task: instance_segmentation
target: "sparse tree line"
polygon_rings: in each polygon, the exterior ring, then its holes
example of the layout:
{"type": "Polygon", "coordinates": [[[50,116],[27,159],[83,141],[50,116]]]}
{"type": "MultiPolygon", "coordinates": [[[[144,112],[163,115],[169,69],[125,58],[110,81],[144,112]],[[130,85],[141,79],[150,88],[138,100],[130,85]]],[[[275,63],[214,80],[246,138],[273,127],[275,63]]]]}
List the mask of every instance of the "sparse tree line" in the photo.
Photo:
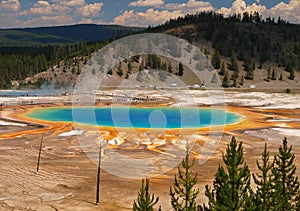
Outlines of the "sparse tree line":
{"type": "MultiPolygon", "coordinates": [[[[192,173],[191,168],[196,160],[190,161],[188,152],[178,169],[178,173],[174,179],[173,187],[170,187],[169,193],[172,210],[179,211],[238,211],[242,210],[249,211],[295,211],[300,210],[300,184],[296,173],[295,156],[292,152],[292,146],[288,146],[287,139],[283,139],[282,144],[272,160],[271,158],[266,143],[260,160],[255,161],[259,173],[251,174],[250,170],[244,159],[243,142],[238,143],[233,136],[227,147],[226,151],[222,156],[224,163],[218,166],[212,186],[205,185],[205,194],[208,202],[204,204],[197,204],[197,198],[199,194],[199,189],[194,187],[197,183],[197,173],[192,173]],[[251,177],[256,187],[254,189],[251,185],[251,177]]],[[[155,197],[154,194],[150,194],[150,180],[142,180],[142,186],[138,193],[138,197],[133,204],[133,210],[140,211],[146,211],[161,210],[161,206],[157,209],[159,201],[159,197],[155,197]]]]}
{"type": "Polygon", "coordinates": [[[157,72],[158,76],[161,81],[165,81],[166,80],[168,76],[170,76],[174,74],[179,76],[183,76],[184,72],[184,67],[182,63],[181,62],[174,64],[170,63],[172,62],[168,60],[167,61],[163,61],[160,57],[154,54],[149,54],[145,57],[141,57],[141,63],[139,60],[140,56],[136,56],[133,58],[127,59],[122,62],[119,62],[119,63],[118,67],[114,68],[116,70],[109,69],[107,72],[108,75],[117,75],[120,77],[124,77],[125,75],[125,79],[128,79],[129,77],[133,72],[133,67],[136,67],[138,64],[138,67],[136,71],[136,80],[140,82],[142,82],[146,78],[144,73],[143,71],[144,69],[148,69],[150,75],[154,75],[155,72],[157,72]]]}
{"type": "MultiPolygon", "coordinates": [[[[242,86],[244,85],[244,80],[254,80],[254,74],[256,67],[255,61],[250,58],[245,59],[243,62],[243,69],[241,72],[239,67],[237,58],[234,52],[231,53],[230,61],[227,63],[221,60],[221,57],[218,48],[212,56],[211,62],[214,68],[219,71],[219,75],[223,76],[222,85],[224,88],[242,86]]],[[[279,76],[273,67],[272,72],[270,65],[266,72],[266,76],[264,80],[268,81],[273,80],[280,80],[280,81],[284,80],[281,72],[279,76]]],[[[289,73],[289,76],[286,78],[290,80],[295,80],[295,70],[293,66],[289,64],[289,67],[284,69],[289,73]]],[[[261,64],[256,68],[262,69],[261,64]]]]}

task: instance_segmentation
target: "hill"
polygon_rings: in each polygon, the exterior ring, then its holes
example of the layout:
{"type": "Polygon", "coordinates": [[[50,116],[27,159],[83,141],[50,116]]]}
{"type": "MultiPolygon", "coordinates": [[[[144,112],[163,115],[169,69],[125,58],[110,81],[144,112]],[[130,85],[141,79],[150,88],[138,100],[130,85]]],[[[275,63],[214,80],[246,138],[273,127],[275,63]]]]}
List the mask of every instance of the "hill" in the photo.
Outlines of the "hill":
{"type": "MultiPolygon", "coordinates": [[[[223,87],[246,88],[254,84],[257,88],[270,89],[300,88],[300,82],[300,31],[300,25],[291,24],[279,18],[276,22],[273,18],[262,19],[258,13],[251,14],[235,15],[228,17],[210,12],[205,12],[169,20],[164,24],[138,32],[164,33],[182,38],[199,47],[211,62],[221,78],[223,87]]],[[[35,34],[35,38],[46,34],[55,40],[62,38],[67,42],[76,40],[80,42],[63,45],[57,45],[33,47],[0,47],[0,72],[3,77],[0,80],[0,88],[10,88],[13,80],[22,83],[30,80],[33,87],[45,83],[51,83],[52,79],[63,84],[76,81],[76,77],[82,67],[87,61],[92,53],[106,45],[126,32],[126,26],[123,32],[112,33],[112,29],[117,30],[114,26],[106,26],[113,28],[108,30],[112,39],[99,42],[89,43],[82,40],[83,38],[91,41],[96,38],[96,31],[92,30],[95,25],[75,25],[77,26],[47,27],[31,29],[22,29],[20,33],[24,33],[21,40],[26,38],[26,33],[35,34]]],[[[118,67],[110,70],[108,85],[114,85],[138,72],[140,68],[151,70],[155,66],[167,71],[172,68],[174,75],[178,74],[178,63],[167,58],[156,58],[149,56],[144,56],[141,61],[132,63],[125,61],[120,64],[123,74],[118,74],[118,67]],[[134,67],[128,71],[130,65],[134,67]]],[[[201,82],[192,80],[187,71],[179,78],[188,85],[201,82]]],[[[138,27],[132,29],[138,31],[138,27]]]]}
{"type": "Polygon", "coordinates": [[[212,12],[205,12],[192,15],[188,15],[167,21],[166,23],[153,28],[148,28],[146,32],[152,32],[165,33],[185,39],[202,49],[202,50],[211,61],[216,70],[220,72],[220,77],[224,77],[226,72],[230,79],[225,87],[237,86],[241,85],[245,82],[249,84],[254,83],[259,83],[263,86],[273,86],[278,85],[276,83],[285,81],[284,86],[292,85],[300,87],[297,81],[300,80],[299,76],[300,68],[300,25],[295,24],[291,24],[279,17],[277,21],[273,18],[268,18],[264,19],[256,12],[250,14],[245,12],[241,15],[237,14],[229,17],[225,17],[221,14],[217,14],[212,12]],[[224,63],[225,72],[221,72],[222,63],[224,63]],[[235,64],[232,64],[233,60],[235,64]]]}
{"type": "Polygon", "coordinates": [[[141,28],[133,27],[129,27],[114,25],[107,25],[85,24],[79,24],[81,25],[60,26],[46,27],[30,28],[0,29],[0,47],[9,46],[22,46],[45,45],[53,45],[70,43],[81,42],[79,41],[93,42],[100,41],[114,37],[122,36],[128,34],[138,31],[141,28]]]}

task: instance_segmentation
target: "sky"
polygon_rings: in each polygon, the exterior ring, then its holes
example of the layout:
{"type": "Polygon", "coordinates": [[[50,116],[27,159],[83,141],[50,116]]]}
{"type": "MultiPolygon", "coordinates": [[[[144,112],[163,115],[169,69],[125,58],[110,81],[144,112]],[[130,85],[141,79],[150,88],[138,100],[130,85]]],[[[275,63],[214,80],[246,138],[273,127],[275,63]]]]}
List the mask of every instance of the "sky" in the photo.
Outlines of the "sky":
{"type": "Polygon", "coordinates": [[[171,18],[204,11],[213,11],[222,13],[226,16],[231,14],[238,13],[257,11],[265,17],[273,17],[278,18],[279,16],[292,23],[296,23],[300,24],[300,0],[210,0],[206,1],[196,0],[0,0],[0,28],[19,28],[47,26],[70,25],[83,23],[106,24],[114,24],[132,26],[155,26],[163,23],[171,18]]]}

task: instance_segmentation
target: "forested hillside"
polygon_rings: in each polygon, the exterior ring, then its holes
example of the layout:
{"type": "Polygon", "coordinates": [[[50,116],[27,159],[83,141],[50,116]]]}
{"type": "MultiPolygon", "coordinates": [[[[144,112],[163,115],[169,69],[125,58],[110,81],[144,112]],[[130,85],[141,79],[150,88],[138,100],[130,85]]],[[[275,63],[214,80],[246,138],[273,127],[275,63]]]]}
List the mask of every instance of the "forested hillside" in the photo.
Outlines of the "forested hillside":
{"type": "Polygon", "coordinates": [[[102,41],[106,39],[116,38],[122,36],[142,30],[142,28],[121,26],[115,25],[107,25],[85,24],[80,24],[78,25],[62,26],[44,27],[32,28],[0,29],[0,47],[15,46],[22,46],[24,47],[42,45],[55,45],[80,42],[80,41],[91,42],[102,41]]]}
{"type": "Polygon", "coordinates": [[[154,32],[167,33],[185,39],[194,44],[206,43],[209,48],[204,48],[203,51],[211,60],[213,65],[216,69],[220,69],[220,75],[225,76],[227,72],[231,74],[230,78],[233,82],[224,84],[225,87],[232,86],[237,86],[238,82],[242,85],[244,79],[252,81],[255,74],[255,70],[265,68],[264,76],[259,75],[259,80],[282,80],[282,74],[287,76],[285,77],[290,80],[295,80],[295,75],[300,69],[300,25],[291,24],[280,18],[276,20],[272,18],[263,19],[258,12],[248,13],[234,15],[226,18],[222,15],[211,12],[204,12],[198,14],[188,15],[167,21],[166,23],[153,28],[149,27],[147,32],[154,32]]]}
{"type": "MultiPolygon", "coordinates": [[[[270,85],[287,86],[300,87],[297,83],[300,77],[300,25],[290,24],[286,20],[270,18],[263,19],[258,13],[235,15],[228,17],[210,12],[205,12],[169,20],[164,24],[154,27],[150,27],[142,31],[138,28],[130,28],[114,26],[103,27],[107,30],[102,34],[111,38],[101,41],[100,31],[95,30],[94,25],[85,25],[57,27],[50,27],[27,29],[20,29],[17,34],[12,30],[15,37],[9,36],[10,40],[14,38],[20,41],[27,40],[26,33],[32,34],[36,37],[40,37],[55,39],[63,39],[65,43],[46,45],[42,44],[23,47],[19,45],[13,46],[0,47],[0,89],[11,88],[12,80],[20,81],[54,67],[59,67],[63,60],[64,65],[62,75],[66,73],[66,69],[70,69],[71,74],[76,75],[80,73],[80,62],[85,63],[91,54],[93,52],[114,40],[130,34],[147,32],[154,33],[165,33],[185,39],[195,45],[199,46],[205,55],[211,60],[212,64],[219,73],[224,87],[238,87],[253,83],[259,83],[263,86],[270,85]]],[[[129,77],[124,74],[120,75],[113,71],[110,73],[123,78],[129,77]]],[[[188,76],[181,72],[180,77],[185,80],[188,76]]],[[[166,65],[160,64],[161,67],[167,66],[170,61],[165,60],[166,65]]],[[[176,69],[179,64],[175,64],[169,68],[176,69]]],[[[6,34],[0,31],[0,38],[6,34]]],[[[146,58],[145,65],[149,64],[146,58]]]]}

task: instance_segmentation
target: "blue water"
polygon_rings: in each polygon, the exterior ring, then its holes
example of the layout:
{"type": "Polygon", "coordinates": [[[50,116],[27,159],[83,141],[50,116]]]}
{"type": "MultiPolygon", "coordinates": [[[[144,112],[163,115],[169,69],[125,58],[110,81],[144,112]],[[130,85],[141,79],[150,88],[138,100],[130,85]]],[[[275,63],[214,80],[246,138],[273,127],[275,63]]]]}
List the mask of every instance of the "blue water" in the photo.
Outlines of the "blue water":
{"type": "Polygon", "coordinates": [[[105,126],[123,128],[163,128],[167,129],[182,128],[199,128],[209,126],[216,126],[240,122],[242,116],[220,109],[192,108],[158,107],[149,108],[129,107],[98,107],[94,108],[90,107],[79,107],[75,108],[67,107],[63,108],[55,108],[37,109],[25,115],[27,116],[36,119],[57,122],[75,122],[83,124],[98,126],[105,126]]]}

